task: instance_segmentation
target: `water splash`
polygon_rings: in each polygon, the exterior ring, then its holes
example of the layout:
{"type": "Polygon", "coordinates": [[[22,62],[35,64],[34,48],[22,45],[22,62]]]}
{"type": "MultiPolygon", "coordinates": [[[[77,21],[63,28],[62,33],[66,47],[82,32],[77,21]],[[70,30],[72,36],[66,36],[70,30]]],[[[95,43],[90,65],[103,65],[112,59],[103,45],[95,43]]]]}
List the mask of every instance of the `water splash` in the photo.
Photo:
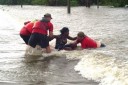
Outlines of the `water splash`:
{"type": "Polygon", "coordinates": [[[127,60],[123,59],[118,59],[115,57],[111,55],[105,54],[107,53],[99,52],[93,52],[92,54],[84,55],[83,56],[83,57],[80,61],[75,67],[75,70],[79,72],[79,74],[83,75],[82,76],[91,80],[94,80],[100,82],[100,85],[126,85],[128,84],[127,79],[128,81],[128,73],[127,75],[128,68],[128,64],[127,60]]]}

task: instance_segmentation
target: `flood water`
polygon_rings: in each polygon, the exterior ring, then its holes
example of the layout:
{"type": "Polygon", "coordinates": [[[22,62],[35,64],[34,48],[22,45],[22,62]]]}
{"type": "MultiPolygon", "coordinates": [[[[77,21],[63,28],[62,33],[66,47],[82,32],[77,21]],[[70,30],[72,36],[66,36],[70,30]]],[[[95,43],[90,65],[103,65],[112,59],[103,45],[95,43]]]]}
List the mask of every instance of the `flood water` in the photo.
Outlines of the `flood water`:
{"type": "MultiPolygon", "coordinates": [[[[25,6],[21,9],[20,6],[4,6],[0,5],[0,48],[0,85],[128,85],[128,57],[128,8],[118,8],[100,7],[98,10],[95,5],[90,8],[82,7],[71,7],[71,14],[67,14],[67,7],[60,7],[38,6],[25,6]],[[64,26],[69,27],[71,36],[75,36],[79,31],[83,31],[87,35],[92,38],[98,41],[102,42],[106,44],[105,48],[90,49],[70,51],[59,51],[53,50],[52,54],[42,54],[42,56],[35,56],[27,57],[23,54],[25,54],[26,46],[23,41],[19,36],[19,32],[22,27],[24,22],[28,20],[39,19],[46,13],[51,13],[53,18],[51,22],[53,23],[54,27],[54,34],[59,34],[59,30],[64,26]]],[[[55,42],[54,40],[50,42],[50,46],[54,47],[55,42]]]]}

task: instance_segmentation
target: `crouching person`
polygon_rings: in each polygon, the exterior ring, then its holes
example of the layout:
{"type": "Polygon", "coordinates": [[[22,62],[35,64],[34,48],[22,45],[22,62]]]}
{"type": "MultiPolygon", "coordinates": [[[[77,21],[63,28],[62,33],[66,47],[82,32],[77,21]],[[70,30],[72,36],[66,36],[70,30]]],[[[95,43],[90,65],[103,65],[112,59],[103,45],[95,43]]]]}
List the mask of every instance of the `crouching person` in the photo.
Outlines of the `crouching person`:
{"type": "Polygon", "coordinates": [[[37,20],[36,18],[34,21],[30,21],[24,22],[24,25],[20,31],[20,36],[24,41],[27,45],[28,43],[28,41],[32,32],[32,28],[34,24],[37,20]]]}
{"type": "Polygon", "coordinates": [[[37,46],[35,45],[40,45],[42,49],[43,48],[46,48],[46,52],[48,53],[52,52],[51,51],[49,44],[48,36],[50,37],[54,36],[53,35],[53,24],[49,21],[52,19],[51,14],[47,13],[48,14],[45,14],[43,18],[41,19],[43,20],[40,20],[34,23],[34,24],[33,28],[32,33],[28,42],[29,45],[34,48],[37,46]],[[48,31],[49,31],[49,35],[48,35],[48,31]]]}

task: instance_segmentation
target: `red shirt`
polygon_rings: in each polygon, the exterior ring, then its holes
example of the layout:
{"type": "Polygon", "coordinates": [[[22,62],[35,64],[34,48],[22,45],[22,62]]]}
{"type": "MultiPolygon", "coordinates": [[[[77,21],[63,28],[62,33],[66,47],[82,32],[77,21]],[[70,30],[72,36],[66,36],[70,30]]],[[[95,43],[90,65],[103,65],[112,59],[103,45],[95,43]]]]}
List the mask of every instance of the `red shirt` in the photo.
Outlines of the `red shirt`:
{"type": "Polygon", "coordinates": [[[50,22],[46,22],[36,21],[38,22],[34,22],[36,23],[34,24],[32,33],[39,33],[45,35],[49,34],[47,33],[48,31],[47,30],[51,31],[52,33],[53,31],[53,24],[50,22]]]}
{"type": "Polygon", "coordinates": [[[30,22],[25,25],[24,26],[20,31],[20,34],[29,36],[29,34],[30,36],[32,32],[32,28],[34,24],[34,22],[30,22]]]}
{"type": "Polygon", "coordinates": [[[84,36],[84,38],[81,42],[77,41],[77,42],[81,43],[81,47],[85,49],[88,48],[97,48],[97,44],[96,41],[95,41],[92,39],[86,36],[85,38],[84,36]]]}

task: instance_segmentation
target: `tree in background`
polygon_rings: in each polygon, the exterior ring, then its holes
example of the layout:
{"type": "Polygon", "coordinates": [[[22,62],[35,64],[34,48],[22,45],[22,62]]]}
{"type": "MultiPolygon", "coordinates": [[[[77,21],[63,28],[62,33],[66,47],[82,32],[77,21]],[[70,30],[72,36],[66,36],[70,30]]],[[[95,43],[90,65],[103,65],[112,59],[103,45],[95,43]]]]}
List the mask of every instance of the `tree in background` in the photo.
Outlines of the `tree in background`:
{"type": "Polygon", "coordinates": [[[116,7],[125,7],[123,6],[128,5],[128,0],[100,0],[100,4],[103,5],[108,5],[116,7]]]}
{"type": "MultiPolygon", "coordinates": [[[[25,5],[43,5],[58,6],[66,6],[67,4],[67,0],[0,0],[0,4],[5,5],[22,5],[20,6],[25,5]]],[[[102,5],[108,5],[116,7],[125,7],[123,6],[128,5],[128,0],[99,0],[101,6],[102,5]]],[[[76,6],[80,5],[81,6],[86,6],[84,5],[88,6],[94,3],[96,4],[97,2],[97,0],[71,0],[71,4],[72,6],[76,6]],[[93,2],[90,2],[91,1],[93,2]]]]}
{"type": "Polygon", "coordinates": [[[34,5],[48,5],[48,0],[31,0],[31,4],[34,5]]]}
{"type": "MultiPolygon", "coordinates": [[[[67,0],[48,0],[48,4],[51,6],[66,6],[67,4],[67,0]]],[[[74,6],[78,6],[79,4],[78,5],[78,0],[71,0],[71,5],[74,6]]]]}

